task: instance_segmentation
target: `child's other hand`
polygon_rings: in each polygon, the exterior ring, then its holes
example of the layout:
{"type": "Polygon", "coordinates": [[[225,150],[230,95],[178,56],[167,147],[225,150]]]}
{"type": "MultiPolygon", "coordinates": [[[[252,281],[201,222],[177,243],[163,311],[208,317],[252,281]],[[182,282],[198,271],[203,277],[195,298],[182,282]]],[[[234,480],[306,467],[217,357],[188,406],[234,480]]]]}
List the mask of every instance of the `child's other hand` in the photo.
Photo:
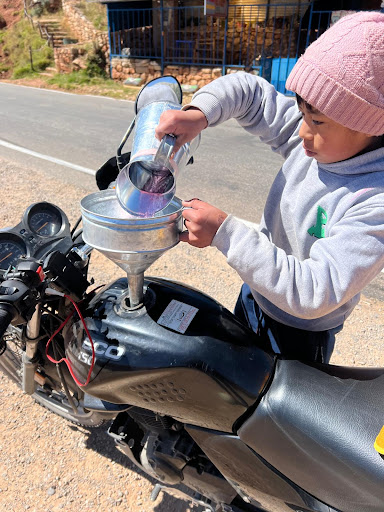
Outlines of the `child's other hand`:
{"type": "Polygon", "coordinates": [[[210,245],[217,231],[228,215],[226,213],[211,205],[198,199],[193,199],[189,201],[183,201],[182,205],[188,209],[183,210],[184,224],[188,231],[185,231],[180,234],[180,241],[187,242],[191,245],[199,248],[203,248],[210,245]]]}
{"type": "Polygon", "coordinates": [[[183,144],[189,142],[197,136],[201,131],[207,127],[207,120],[204,114],[197,108],[192,107],[185,111],[173,110],[169,110],[162,113],[160,117],[159,124],[155,130],[155,137],[160,140],[167,134],[171,134],[177,137],[174,152],[177,152],[183,144]]]}

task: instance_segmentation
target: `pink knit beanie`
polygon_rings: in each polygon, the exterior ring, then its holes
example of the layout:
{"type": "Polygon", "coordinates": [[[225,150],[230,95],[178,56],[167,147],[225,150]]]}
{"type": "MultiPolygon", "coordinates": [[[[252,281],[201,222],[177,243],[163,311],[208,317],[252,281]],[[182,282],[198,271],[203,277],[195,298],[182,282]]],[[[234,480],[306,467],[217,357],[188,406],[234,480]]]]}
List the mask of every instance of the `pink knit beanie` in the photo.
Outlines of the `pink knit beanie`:
{"type": "Polygon", "coordinates": [[[307,48],[294,67],[287,80],[286,87],[300,96],[307,102],[328,117],[340,124],[353,130],[371,135],[384,135],[384,14],[370,11],[358,13],[343,17],[307,48]]]}

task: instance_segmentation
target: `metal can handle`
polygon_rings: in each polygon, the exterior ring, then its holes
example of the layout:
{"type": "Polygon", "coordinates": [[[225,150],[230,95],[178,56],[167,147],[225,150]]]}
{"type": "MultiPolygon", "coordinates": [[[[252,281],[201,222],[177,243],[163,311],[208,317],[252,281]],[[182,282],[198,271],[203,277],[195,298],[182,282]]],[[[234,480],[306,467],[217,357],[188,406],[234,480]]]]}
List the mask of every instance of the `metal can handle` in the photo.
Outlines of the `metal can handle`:
{"type": "Polygon", "coordinates": [[[169,161],[172,155],[176,141],[176,136],[170,134],[166,134],[162,139],[159,146],[154,158],[154,161],[160,164],[165,167],[169,167],[169,161]]]}

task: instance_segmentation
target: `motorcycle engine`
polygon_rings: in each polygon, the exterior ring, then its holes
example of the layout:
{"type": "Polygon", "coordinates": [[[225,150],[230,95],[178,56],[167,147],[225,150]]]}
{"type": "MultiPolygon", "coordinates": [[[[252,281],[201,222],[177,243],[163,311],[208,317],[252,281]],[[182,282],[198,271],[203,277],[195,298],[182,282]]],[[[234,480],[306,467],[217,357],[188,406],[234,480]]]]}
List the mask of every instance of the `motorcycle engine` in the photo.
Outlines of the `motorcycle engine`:
{"type": "Polygon", "coordinates": [[[127,411],[119,414],[108,431],[119,447],[130,459],[137,466],[149,475],[167,485],[176,486],[182,484],[217,503],[229,503],[236,497],[236,492],[222,476],[184,429],[183,425],[168,417],[163,417],[144,409],[133,407],[127,411]]]}

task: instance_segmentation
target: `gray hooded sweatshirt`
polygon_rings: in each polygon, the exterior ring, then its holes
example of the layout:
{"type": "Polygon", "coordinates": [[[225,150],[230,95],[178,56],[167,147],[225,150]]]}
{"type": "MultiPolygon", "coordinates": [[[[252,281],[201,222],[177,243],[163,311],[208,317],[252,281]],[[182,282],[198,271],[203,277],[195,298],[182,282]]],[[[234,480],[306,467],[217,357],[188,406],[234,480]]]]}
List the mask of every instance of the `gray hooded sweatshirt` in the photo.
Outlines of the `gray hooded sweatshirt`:
{"type": "Polygon", "coordinates": [[[384,268],[384,147],[338,163],[320,164],[314,159],[306,156],[298,135],[301,118],[295,99],[280,94],[266,81],[253,75],[241,72],[217,79],[196,93],[191,103],[204,113],[211,127],[234,117],[247,131],[257,136],[286,159],[271,188],[259,229],[250,227],[229,214],[211,243],[226,256],[229,264],[251,288],[254,297],[264,312],[277,321],[293,327],[314,331],[328,330],[342,324],[359,300],[360,291],[384,268]]]}

